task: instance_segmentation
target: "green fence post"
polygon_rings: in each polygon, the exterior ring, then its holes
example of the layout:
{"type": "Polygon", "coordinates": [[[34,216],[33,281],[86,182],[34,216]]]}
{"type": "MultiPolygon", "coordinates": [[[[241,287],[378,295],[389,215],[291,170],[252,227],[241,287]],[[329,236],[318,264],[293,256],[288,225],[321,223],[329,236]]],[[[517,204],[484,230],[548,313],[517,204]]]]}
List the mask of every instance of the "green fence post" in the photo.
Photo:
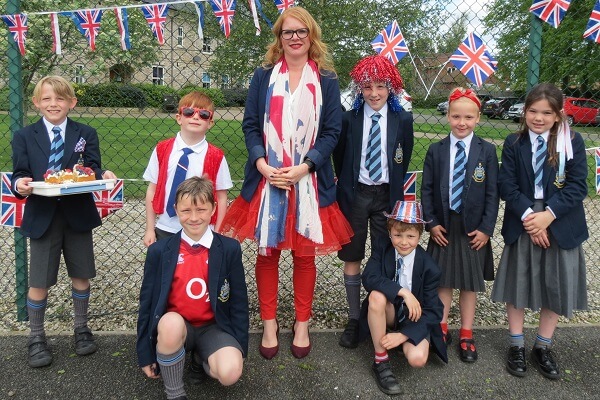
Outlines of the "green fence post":
{"type": "MultiPolygon", "coordinates": [[[[21,56],[17,45],[12,38],[10,31],[8,34],[8,70],[9,78],[8,82],[9,90],[9,106],[10,128],[12,134],[23,127],[24,123],[22,72],[21,56]]],[[[27,252],[26,239],[23,237],[18,229],[14,229],[15,258],[16,295],[17,317],[18,321],[24,321],[28,319],[26,305],[26,299],[28,286],[27,265],[27,252]]],[[[5,12],[9,15],[18,14],[20,11],[20,0],[8,0],[5,12]]]]}
{"type": "Polygon", "coordinates": [[[529,43],[529,51],[527,75],[527,92],[537,84],[538,84],[540,75],[541,52],[542,44],[542,21],[536,16],[532,14],[531,17],[531,25],[529,43]]]}

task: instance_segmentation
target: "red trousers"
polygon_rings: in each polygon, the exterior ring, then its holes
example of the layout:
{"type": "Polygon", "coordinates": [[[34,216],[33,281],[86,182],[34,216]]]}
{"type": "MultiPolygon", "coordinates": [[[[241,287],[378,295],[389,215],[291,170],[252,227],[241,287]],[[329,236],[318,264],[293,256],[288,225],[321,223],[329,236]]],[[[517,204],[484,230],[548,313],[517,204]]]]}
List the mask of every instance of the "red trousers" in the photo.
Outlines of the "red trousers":
{"type": "MultiPolygon", "coordinates": [[[[271,320],[276,318],[277,309],[279,272],[278,268],[281,250],[275,249],[271,249],[271,255],[265,256],[259,254],[257,258],[255,272],[256,276],[261,319],[264,320],[271,320]]],[[[292,251],[293,261],[293,275],[294,303],[296,320],[300,322],[308,321],[312,313],[312,305],[314,294],[316,279],[316,268],[314,256],[296,256],[294,251],[292,251]]]]}

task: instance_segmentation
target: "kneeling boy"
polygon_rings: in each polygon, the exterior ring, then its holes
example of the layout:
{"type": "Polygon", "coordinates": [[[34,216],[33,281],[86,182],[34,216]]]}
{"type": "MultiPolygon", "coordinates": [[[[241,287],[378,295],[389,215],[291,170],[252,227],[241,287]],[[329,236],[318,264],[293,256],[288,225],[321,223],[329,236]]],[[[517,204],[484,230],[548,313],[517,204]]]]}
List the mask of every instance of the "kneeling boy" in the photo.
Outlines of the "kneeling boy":
{"type": "Polygon", "coordinates": [[[234,383],[242,376],[243,358],[247,355],[249,322],[247,290],[242,262],[240,243],[235,240],[213,232],[208,228],[215,209],[212,184],[207,178],[192,177],[184,181],[177,189],[175,209],[183,230],[173,236],[156,242],[149,247],[144,268],[144,275],[140,295],[137,343],[138,364],[148,377],[155,378],[162,375],[168,399],[186,399],[183,381],[183,369],[186,351],[193,353],[192,361],[200,362],[209,376],[226,386],[234,383]]]}
{"type": "Polygon", "coordinates": [[[439,299],[437,289],[441,273],[440,269],[430,256],[418,245],[424,226],[421,204],[417,202],[397,201],[391,214],[384,213],[388,219],[387,226],[391,241],[384,249],[371,255],[362,277],[364,287],[369,293],[362,306],[361,315],[362,322],[367,319],[375,352],[375,359],[372,368],[378,386],[386,394],[399,394],[403,391],[391,370],[387,351],[400,346],[411,367],[423,367],[428,359],[430,344],[435,352],[443,361],[447,362],[446,346],[443,341],[440,325],[444,306],[439,299]]]}

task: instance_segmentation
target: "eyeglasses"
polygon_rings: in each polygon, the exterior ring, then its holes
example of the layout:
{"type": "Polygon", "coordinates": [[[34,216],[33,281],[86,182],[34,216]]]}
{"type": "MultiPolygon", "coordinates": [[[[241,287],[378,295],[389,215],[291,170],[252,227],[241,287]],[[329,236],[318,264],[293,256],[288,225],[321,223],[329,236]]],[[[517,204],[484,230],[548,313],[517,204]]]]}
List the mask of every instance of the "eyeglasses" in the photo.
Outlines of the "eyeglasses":
{"type": "Polygon", "coordinates": [[[191,118],[192,117],[197,113],[200,119],[206,120],[210,120],[212,118],[213,112],[209,110],[205,109],[201,109],[194,107],[181,107],[180,110],[180,114],[187,118],[191,118]]]}
{"type": "Polygon", "coordinates": [[[306,38],[309,34],[309,29],[307,28],[300,28],[302,29],[292,30],[282,30],[281,33],[281,37],[286,40],[290,40],[293,38],[294,34],[300,39],[306,38]]]}

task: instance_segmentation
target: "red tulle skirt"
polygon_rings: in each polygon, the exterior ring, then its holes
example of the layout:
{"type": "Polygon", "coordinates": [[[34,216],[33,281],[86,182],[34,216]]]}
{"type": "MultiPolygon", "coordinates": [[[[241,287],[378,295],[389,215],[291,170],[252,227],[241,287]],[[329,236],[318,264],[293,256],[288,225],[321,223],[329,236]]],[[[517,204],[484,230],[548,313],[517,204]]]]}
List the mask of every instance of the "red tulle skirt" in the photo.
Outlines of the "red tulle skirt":
{"type": "MultiPolygon", "coordinates": [[[[350,225],[335,202],[328,206],[319,208],[319,212],[323,233],[323,243],[319,244],[301,235],[295,230],[296,220],[296,209],[295,194],[293,190],[289,193],[288,210],[285,226],[285,238],[276,248],[282,250],[293,250],[298,256],[311,256],[328,254],[340,250],[342,245],[349,243],[353,232],[350,225]]],[[[220,233],[235,238],[241,242],[247,239],[256,241],[255,234],[259,212],[261,188],[264,183],[260,183],[250,203],[240,196],[230,205],[221,225],[220,233]]]]}

